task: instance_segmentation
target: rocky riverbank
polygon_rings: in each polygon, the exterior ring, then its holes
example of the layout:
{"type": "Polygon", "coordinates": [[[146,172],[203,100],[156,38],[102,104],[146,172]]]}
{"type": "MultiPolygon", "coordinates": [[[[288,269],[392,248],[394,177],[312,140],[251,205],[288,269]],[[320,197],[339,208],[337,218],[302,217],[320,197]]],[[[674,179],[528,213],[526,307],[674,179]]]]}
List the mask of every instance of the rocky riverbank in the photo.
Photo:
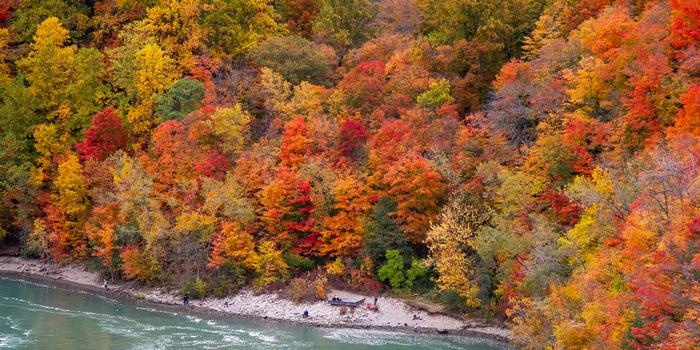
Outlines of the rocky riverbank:
{"type": "MultiPolygon", "coordinates": [[[[281,322],[289,322],[324,327],[334,327],[388,329],[413,332],[434,333],[440,330],[448,333],[503,340],[507,340],[510,335],[507,329],[476,322],[465,321],[439,314],[413,308],[400,299],[379,297],[378,301],[379,311],[372,311],[362,306],[341,315],[338,307],[332,306],[326,302],[304,303],[297,304],[276,294],[256,294],[249,290],[244,290],[237,294],[224,298],[208,298],[201,300],[192,300],[188,307],[199,312],[209,312],[270,320],[281,322]],[[308,310],[309,318],[302,317],[304,310],[308,310]]],[[[81,265],[47,265],[35,260],[4,256],[0,258],[0,274],[9,275],[21,278],[37,279],[90,290],[97,293],[121,295],[151,302],[173,306],[184,307],[180,297],[170,291],[124,283],[108,284],[107,290],[103,286],[103,281],[97,273],[89,271],[81,265]]],[[[345,300],[357,300],[368,297],[341,290],[333,290],[328,294],[337,296],[345,300]]]]}

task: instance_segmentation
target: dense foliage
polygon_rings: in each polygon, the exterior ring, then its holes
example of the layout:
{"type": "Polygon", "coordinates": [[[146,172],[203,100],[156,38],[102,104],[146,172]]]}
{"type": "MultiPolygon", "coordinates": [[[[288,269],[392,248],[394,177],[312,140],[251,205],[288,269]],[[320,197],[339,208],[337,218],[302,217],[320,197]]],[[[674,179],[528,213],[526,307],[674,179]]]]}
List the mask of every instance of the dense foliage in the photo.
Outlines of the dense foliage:
{"type": "Polygon", "coordinates": [[[57,262],[91,260],[112,277],[178,285],[199,295],[226,293],[248,284],[260,290],[291,281],[299,297],[306,281],[295,276],[314,272],[354,288],[412,290],[446,300],[452,310],[475,311],[506,319],[512,326],[516,345],[529,349],[693,349],[700,340],[700,3],[693,0],[351,0],[153,0],[145,1],[7,0],[0,3],[0,246],[19,248],[23,254],[57,262]]]}

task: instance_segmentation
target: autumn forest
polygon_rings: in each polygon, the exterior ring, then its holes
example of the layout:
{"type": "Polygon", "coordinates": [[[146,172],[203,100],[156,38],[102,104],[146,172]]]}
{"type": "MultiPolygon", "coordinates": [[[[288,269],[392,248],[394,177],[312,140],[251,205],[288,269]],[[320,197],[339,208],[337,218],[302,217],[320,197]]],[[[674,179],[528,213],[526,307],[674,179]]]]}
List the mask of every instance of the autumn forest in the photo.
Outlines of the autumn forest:
{"type": "Polygon", "coordinates": [[[500,319],[513,330],[513,345],[528,349],[697,349],[700,335],[700,2],[689,0],[0,0],[0,249],[52,263],[85,262],[111,279],[133,280],[146,285],[170,285],[199,297],[231,294],[246,286],[257,290],[323,288],[327,283],[372,294],[418,295],[442,304],[449,313],[500,319]]]}

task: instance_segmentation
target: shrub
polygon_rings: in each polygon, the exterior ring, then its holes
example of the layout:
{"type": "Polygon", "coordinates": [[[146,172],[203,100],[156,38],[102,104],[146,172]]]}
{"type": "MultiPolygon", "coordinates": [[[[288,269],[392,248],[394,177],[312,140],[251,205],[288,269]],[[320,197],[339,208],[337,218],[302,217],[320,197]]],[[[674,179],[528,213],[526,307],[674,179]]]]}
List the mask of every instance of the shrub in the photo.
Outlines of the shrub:
{"type": "Polygon", "coordinates": [[[323,276],[317,276],[312,282],[309,277],[299,277],[292,279],[281,294],[297,303],[304,301],[310,302],[313,301],[326,299],[326,287],[327,279],[323,276]]]}
{"type": "MultiPolygon", "coordinates": [[[[43,219],[34,219],[33,228],[28,235],[24,253],[28,256],[33,257],[44,258],[48,250],[48,229],[43,219]]],[[[0,242],[7,232],[0,227],[0,242]]]]}
{"type": "Polygon", "coordinates": [[[334,260],[334,261],[327,264],[326,267],[326,272],[331,275],[335,276],[339,276],[343,275],[345,271],[345,267],[342,258],[338,257],[334,260]]]}
{"type": "Polygon", "coordinates": [[[198,299],[203,299],[207,295],[208,291],[208,284],[198,276],[196,277],[187,279],[187,280],[182,288],[181,292],[183,295],[187,295],[193,298],[198,299]]]}
{"type": "Polygon", "coordinates": [[[239,290],[247,283],[250,273],[243,266],[236,264],[227,264],[215,271],[213,273],[209,289],[211,294],[217,297],[223,297],[231,294],[239,290]]]}
{"type": "Polygon", "coordinates": [[[353,289],[361,291],[370,294],[376,294],[382,286],[382,284],[374,279],[374,276],[372,272],[373,268],[372,267],[371,259],[366,259],[363,263],[363,267],[360,269],[350,269],[348,278],[348,282],[353,289]]]}
{"type": "Polygon", "coordinates": [[[378,277],[383,281],[389,281],[393,289],[400,289],[406,282],[406,277],[404,273],[405,267],[404,269],[405,261],[398,250],[391,249],[386,251],[386,263],[378,270],[378,277]]]}
{"type": "Polygon", "coordinates": [[[305,257],[292,253],[285,253],[284,258],[289,267],[295,270],[300,272],[304,272],[311,271],[314,267],[314,262],[312,259],[305,257]]]}
{"type": "Polygon", "coordinates": [[[305,300],[305,295],[309,289],[308,290],[308,285],[309,281],[307,279],[299,277],[301,278],[296,278],[292,279],[287,288],[286,291],[287,296],[296,303],[300,303],[304,298],[305,300]]]}
{"type": "Polygon", "coordinates": [[[440,299],[444,306],[446,311],[451,312],[458,312],[462,313],[468,310],[466,299],[460,295],[456,292],[452,291],[447,291],[440,294],[440,299]]]}
{"type": "Polygon", "coordinates": [[[314,282],[314,285],[316,293],[316,298],[319,300],[326,300],[327,298],[327,292],[326,294],[327,286],[327,278],[324,276],[317,276],[314,282]]]}

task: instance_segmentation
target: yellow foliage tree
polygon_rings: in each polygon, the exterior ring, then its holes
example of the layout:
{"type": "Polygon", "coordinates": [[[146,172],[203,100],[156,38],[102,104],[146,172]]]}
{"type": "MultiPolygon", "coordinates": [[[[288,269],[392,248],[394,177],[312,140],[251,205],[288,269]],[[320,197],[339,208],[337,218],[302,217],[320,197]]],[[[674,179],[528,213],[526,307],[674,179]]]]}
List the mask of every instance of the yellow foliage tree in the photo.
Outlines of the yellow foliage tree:
{"type": "Polygon", "coordinates": [[[59,19],[55,17],[49,17],[38,26],[33,42],[30,46],[31,51],[27,57],[19,62],[19,67],[26,72],[26,77],[31,85],[31,90],[43,103],[43,107],[57,107],[60,102],[60,94],[71,81],[72,65],[76,58],[77,50],[75,46],[63,47],[69,36],[69,31],[63,27],[59,19]]]}
{"type": "Polygon", "coordinates": [[[89,209],[89,201],[87,195],[87,188],[82,167],[75,155],[71,153],[59,164],[57,175],[53,183],[54,191],[51,203],[44,208],[51,231],[49,237],[52,255],[58,259],[83,257],[87,247],[87,238],[85,234],[84,225],[89,209]]]}
{"type": "Polygon", "coordinates": [[[75,114],[81,119],[80,123],[85,123],[87,117],[99,109],[93,97],[99,89],[100,83],[99,75],[103,67],[100,52],[94,49],[78,49],[76,45],[64,46],[69,38],[69,31],[65,29],[57,17],[49,17],[39,25],[33,39],[28,56],[17,62],[17,66],[23,73],[30,84],[29,91],[36,99],[34,107],[47,113],[48,118],[66,118],[75,114]]]}
{"type": "Polygon", "coordinates": [[[319,117],[323,115],[324,111],[324,101],[328,96],[328,92],[324,87],[312,84],[302,80],[300,84],[295,86],[293,90],[293,94],[289,102],[285,105],[284,109],[287,116],[303,115],[313,117],[319,117]]]}
{"type": "Polygon", "coordinates": [[[467,306],[476,307],[481,303],[477,297],[478,287],[475,283],[475,265],[474,256],[475,246],[474,242],[478,229],[486,220],[485,216],[472,206],[459,199],[453,201],[445,207],[439,216],[438,224],[432,224],[426,236],[426,241],[429,251],[429,257],[438,273],[437,285],[440,290],[456,292],[465,299],[467,306]]]}
{"type": "Polygon", "coordinates": [[[138,104],[128,112],[127,119],[132,126],[133,132],[141,134],[146,133],[155,125],[156,121],[153,114],[155,106],[155,95],[166,90],[179,76],[176,70],[172,59],[161,47],[156,44],[148,44],[136,53],[137,63],[136,79],[135,84],[138,97],[138,104]]]}
{"type": "Polygon", "coordinates": [[[344,274],[345,272],[345,266],[343,262],[342,258],[338,257],[336,259],[326,264],[326,272],[331,275],[336,276],[340,276],[344,274]]]}
{"type": "Polygon", "coordinates": [[[551,8],[547,8],[537,21],[533,30],[523,41],[523,51],[527,52],[524,56],[528,59],[534,59],[539,55],[541,48],[546,46],[554,40],[561,37],[562,25],[557,12],[561,10],[561,6],[555,3],[551,8]]]}
{"type": "Polygon", "coordinates": [[[610,96],[613,86],[610,81],[605,72],[605,64],[600,58],[594,57],[586,57],[579,62],[580,68],[575,72],[567,75],[566,78],[570,86],[567,92],[571,101],[578,107],[578,110],[584,113],[588,116],[593,116],[605,110],[610,110],[613,106],[610,96]]]}
{"type": "Polygon", "coordinates": [[[205,197],[205,201],[202,207],[202,211],[210,215],[215,215],[247,224],[251,222],[253,218],[253,209],[245,195],[243,187],[238,182],[233,174],[227,173],[223,181],[218,181],[213,179],[207,178],[202,181],[202,193],[205,197]]]}
{"type": "Polygon", "coordinates": [[[10,40],[10,36],[8,28],[0,28],[0,83],[6,82],[7,75],[9,72],[9,68],[5,61],[8,59],[7,51],[7,47],[10,40]]]}
{"type": "Polygon", "coordinates": [[[175,232],[184,235],[196,235],[197,241],[201,242],[201,243],[209,241],[210,237],[214,231],[217,220],[214,216],[193,212],[180,214],[176,219],[176,223],[173,228],[175,232]]]}
{"type": "Polygon", "coordinates": [[[242,108],[241,104],[237,104],[229,108],[219,108],[212,114],[208,122],[213,132],[221,141],[219,144],[222,150],[226,152],[241,152],[248,135],[249,127],[252,117],[247,111],[242,108]]]}
{"type": "Polygon", "coordinates": [[[52,168],[54,158],[64,150],[64,144],[60,142],[56,124],[39,124],[34,128],[33,135],[35,142],[34,147],[40,155],[36,161],[37,165],[32,170],[32,182],[37,185],[41,185],[49,174],[47,174],[52,168]]]}
{"type": "Polygon", "coordinates": [[[152,7],[147,10],[147,17],[144,21],[144,28],[159,38],[159,42],[164,48],[176,55],[177,64],[189,70],[195,67],[196,61],[196,53],[204,47],[205,38],[205,34],[200,25],[200,18],[202,6],[199,0],[160,0],[157,5],[152,7]]]}
{"type": "Polygon", "coordinates": [[[136,221],[141,237],[149,248],[156,241],[158,237],[164,235],[170,227],[170,223],[162,211],[158,200],[150,196],[153,185],[153,180],[144,170],[141,163],[120,151],[115,156],[110,167],[114,189],[112,195],[115,201],[119,202],[124,216],[136,221]]]}
{"type": "Polygon", "coordinates": [[[83,173],[83,169],[76,154],[69,154],[66,160],[59,164],[57,177],[54,182],[57,193],[54,197],[56,202],[69,217],[76,219],[84,218],[87,213],[89,205],[87,194],[87,189],[83,173]]]}
{"type": "Polygon", "coordinates": [[[280,118],[289,117],[288,111],[285,109],[291,96],[291,84],[285,80],[283,76],[266,67],[262,67],[260,73],[260,93],[264,100],[264,106],[268,113],[280,118]]]}
{"type": "Polygon", "coordinates": [[[288,270],[288,266],[282,255],[281,251],[277,249],[272,241],[263,241],[258,246],[258,258],[255,267],[256,272],[258,276],[254,283],[256,289],[261,290],[272,283],[285,280],[288,270]]]}

